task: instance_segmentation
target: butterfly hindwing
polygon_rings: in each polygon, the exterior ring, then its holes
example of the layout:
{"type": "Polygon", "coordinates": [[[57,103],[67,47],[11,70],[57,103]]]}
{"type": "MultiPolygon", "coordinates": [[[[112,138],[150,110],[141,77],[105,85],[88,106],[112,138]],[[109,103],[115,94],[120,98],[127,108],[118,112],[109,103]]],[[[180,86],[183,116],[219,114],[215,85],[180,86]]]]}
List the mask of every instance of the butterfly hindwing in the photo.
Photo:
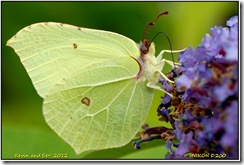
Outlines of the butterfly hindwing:
{"type": "MultiPolygon", "coordinates": [[[[147,87],[145,82],[139,84],[131,78],[114,82],[110,82],[94,86],[83,86],[61,91],[47,96],[44,101],[43,108],[43,114],[49,126],[61,137],[74,148],[77,154],[87,150],[95,150],[118,147],[125,145],[135,136],[146,119],[154,94],[154,90],[147,87]]],[[[65,85],[64,83],[60,88],[65,85]]]]}

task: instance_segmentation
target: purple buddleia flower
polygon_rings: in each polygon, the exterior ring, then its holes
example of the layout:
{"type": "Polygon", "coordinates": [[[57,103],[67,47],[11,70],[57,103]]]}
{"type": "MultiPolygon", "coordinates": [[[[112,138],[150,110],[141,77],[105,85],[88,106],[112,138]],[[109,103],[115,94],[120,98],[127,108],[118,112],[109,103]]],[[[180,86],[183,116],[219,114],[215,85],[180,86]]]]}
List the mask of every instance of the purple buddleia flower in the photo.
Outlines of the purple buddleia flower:
{"type": "Polygon", "coordinates": [[[226,109],[227,116],[228,116],[225,120],[224,124],[223,125],[225,132],[220,140],[220,144],[225,148],[231,149],[229,155],[230,158],[237,158],[238,156],[238,128],[238,120],[234,120],[234,119],[238,119],[238,111],[236,111],[238,108],[238,103],[237,101],[233,101],[226,109]]]}
{"type": "Polygon", "coordinates": [[[170,144],[173,144],[169,142],[166,143],[167,148],[172,152],[165,155],[165,159],[189,159],[189,157],[185,157],[184,155],[189,152],[191,147],[192,143],[193,132],[190,132],[186,134],[182,134],[181,140],[179,145],[175,151],[172,150],[170,146],[170,144]]]}
{"type": "Polygon", "coordinates": [[[203,38],[201,44],[194,49],[191,46],[179,54],[179,58],[180,66],[168,72],[167,77],[176,83],[171,84],[161,78],[160,82],[164,87],[167,92],[171,93],[174,97],[171,97],[167,94],[163,97],[157,111],[161,121],[170,122],[172,128],[160,127],[150,128],[150,131],[157,135],[144,139],[140,140],[136,143],[139,147],[140,143],[154,139],[165,139],[165,147],[170,151],[165,155],[165,159],[193,159],[197,156],[205,157],[210,159],[212,157],[206,157],[212,154],[222,154],[224,159],[238,159],[239,146],[238,131],[238,99],[239,94],[238,73],[238,17],[234,16],[227,21],[227,27],[216,26],[210,29],[210,34],[206,34],[203,38]]]}
{"type": "Polygon", "coordinates": [[[181,122],[178,120],[177,120],[174,122],[176,130],[175,128],[174,133],[175,135],[177,140],[180,140],[181,137],[183,132],[182,131],[180,127],[181,122]]]}
{"type": "Polygon", "coordinates": [[[184,89],[189,88],[192,82],[193,81],[186,76],[187,75],[183,75],[181,76],[176,80],[177,86],[177,90],[180,91],[184,91],[184,89]]]}
{"type": "Polygon", "coordinates": [[[191,47],[188,47],[190,48],[184,51],[184,52],[179,55],[179,61],[182,65],[183,66],[188,68],[191,67],[195,66],[196,62],[197,64],[197,59],[195,58],[197,58],[195,54],[195,50],[191,47]]]}
{"type": "Polygon", "coordinates": [[[210,29],[210,34],[206,34],[203,39],[201,44],[194,49],[191,46],[179,55],[179,60],[182,65],[178,70],[179,75],[176,79],[176,90],[180,93],[176,96],[181,98],[181,102],[176,105],[175,106],[174,116],[178,119],[174,121],[175,129],[174,131],[175,139],[179,140],[177,149],[173,152],[170,146],[171,142],[167,142],[167,148],[171,150],[166,156],[167,159],[182,159],[186,153],[213,153],[226,154],[226,159],[238,159],[238,18],[236,15],[227,21],[227,27],[216,26],[210,29]]]}
{"type": "Polygon", "coordinates": [[[182,135],[179,146],[178,147],[175,152],[174,151],[175,156],[183,156],[187,153],[190,152],[192,137],[193,139],[193,132],[190,132],[186,134],[182,134],[182,135]]]}

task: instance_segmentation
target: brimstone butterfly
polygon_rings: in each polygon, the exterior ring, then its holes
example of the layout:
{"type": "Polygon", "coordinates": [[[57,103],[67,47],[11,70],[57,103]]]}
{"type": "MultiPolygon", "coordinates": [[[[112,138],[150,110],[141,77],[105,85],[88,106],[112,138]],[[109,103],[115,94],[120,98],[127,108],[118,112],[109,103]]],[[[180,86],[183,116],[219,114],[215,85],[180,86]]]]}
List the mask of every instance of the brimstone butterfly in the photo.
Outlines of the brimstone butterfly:
{"type": "Polygon", "coordinates": [[[86,150],[95,150],[118,147],[122,146],[130,142],[145,121],[153,99],[155,90],[156,89],[166,92],[165,90],[156,85],[158,83],[160,75],[165,79],[169,80],[161,71],[165,62],[173,66],[174,62],[162,59],[163,50],[156,59],[154,44],[149,42],[145,39],[139,46],[132,40],[124,36],[112,32],[82,28],[65,24],[49,22],[47,23],[39,23],[28,26],[21,30],[7,42],[7,45],[12,47],[18,55],[21,61],[30,77],[37,92],[44,100],[43,105],[43,115],[48,125],[66,142],[74,149],[77,155],[86,150]]]}

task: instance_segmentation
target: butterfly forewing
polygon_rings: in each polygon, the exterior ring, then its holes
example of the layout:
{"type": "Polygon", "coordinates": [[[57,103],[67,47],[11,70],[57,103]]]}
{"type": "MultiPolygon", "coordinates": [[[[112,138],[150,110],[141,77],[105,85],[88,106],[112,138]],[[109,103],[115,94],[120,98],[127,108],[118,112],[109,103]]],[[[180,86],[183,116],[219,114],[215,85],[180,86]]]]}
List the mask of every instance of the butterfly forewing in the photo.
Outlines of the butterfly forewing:
{"type": "Polygon", "coordinates": [[[48,89],[61,80],[66,77],[89,65],[105,60],[123,56],[139,56],[138,48],[132,40],[121,35],[115,33],[97,30],[76,27],[71,25],[49,22],[51,23],[42,23],[34,24],[23,29],[19,32],[7,42],[7,45],[12,47],[15,50],[28,73],[39,95],[44,98],[48,93],[48,89]]]}

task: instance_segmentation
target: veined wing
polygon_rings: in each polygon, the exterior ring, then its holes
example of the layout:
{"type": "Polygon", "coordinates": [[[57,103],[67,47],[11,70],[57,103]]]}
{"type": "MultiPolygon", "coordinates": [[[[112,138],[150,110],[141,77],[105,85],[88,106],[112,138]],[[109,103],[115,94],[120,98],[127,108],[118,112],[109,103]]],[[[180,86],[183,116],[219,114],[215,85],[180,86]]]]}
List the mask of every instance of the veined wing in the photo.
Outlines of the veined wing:
{"type": "Polygon", "coordinates": [[[43,114],[49,126],[73,148],[77,154],[87,150],[97,150],[122,146],[130,142],[145,121],[153,99],[154,94],[154,90],[146,86],[146,82],[138,83],[131,78],[114,82],[109,82],[104,84],[93,86],[83,86],[55,93],[47,96],[44,101],[43,108],[43,114]]]}
{"type": "Polygon", "coordinates": [[[7,42],[7,45],[13,47],[17,54],[19,55],[20,59],[28,73],[39,95],[44,98],[48,93],[49,89],[55,84],[70,75],[77,72],[77,70],[84,69],[92,65],[108,59],[126,56],[132,56],[137,57],[139,56],[139,52],[135,42],[124,36],[114,33],[105,31],[82,28],[70,25],[58,23],[53,23],[42,23],[34,24],[23,29],[7,42]]]}

